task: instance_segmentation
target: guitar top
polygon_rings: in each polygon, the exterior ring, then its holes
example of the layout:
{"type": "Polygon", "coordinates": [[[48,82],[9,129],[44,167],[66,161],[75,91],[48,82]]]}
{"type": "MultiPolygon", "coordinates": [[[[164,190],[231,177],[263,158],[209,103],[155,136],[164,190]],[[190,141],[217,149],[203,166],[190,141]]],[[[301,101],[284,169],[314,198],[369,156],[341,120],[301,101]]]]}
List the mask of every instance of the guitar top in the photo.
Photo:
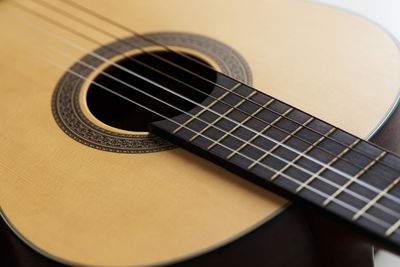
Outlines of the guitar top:
{"type": "Polygon", "coordinates": [[[395,107],[400,86],[400,56],[398,44],[379,27],[361,17],[327,6],[300,1],[254,1],[250,4],[239,1],[206,0],[200,1],[163,0],[130,1],[0,0],[0,76],[2,80],[0,115],[0,206],[3,219],[18,237],[40,254],[66,264],[98,266],[131,266],[164,265],[190,258],[221,247],[282,215],[291,204],[287,198],[298,199],[291,191],[300,193],[301,198],[352,223],[374,240],[398,251],[400,223],[397,219],[398,157],[359,138],[369,138],[389,116],[395,107]],[[201,155],[211,151],[213,161],[236,173],[232,173],[179,147],[175,144],[185,146],[201,155]],[[314,184],[325,178],[337,185],[324,192],[325,185],[314,184]],[[332,204],[352,206],[351,212],[345,214],[332,204]],[[356,180],[371,171],[378,172],[382,179],[376,176],[356,180]],[[228,139],[240,127],[247,129],[237,138],[228,139]],[[365,216],[384,221],[371,227],[365,216]],[[285,176],[296,178],[294,184],[281,183],[285,176]],[[279,162],[267,162],[273,152],[281,158],[279,162]],[[278,183],[267,187],[280,195],[264,189],[267,179],[278,183]],[[350,190],[357,200],[338,196],[350,190]],[[314,189],[324,194],[317,199],[309,195],[314,189]],[[250,178],[256,185],[240,177],[254,170],[250,178]],[[333,143],[345,143],[344,149],[325,142],[325,138],[333,143]],[[301,162],[298,152],[313,163],[301,162]],[[303,173],[289,168],[302,165],[303,173]],[[375,165],[384,164],[384,170],[375,170],[375,165]],[[328,165],[324,170],[311,164],[328,165]],[[374,190],[365,193],[365,184],[374,190]],[[268,140],[257,142],[259,135],[268,140]],[[266,164],[272,170],[259,169],[266,164]],[[313,150],[318,145],[324,152],[313,150]],[[350,164],[341,168],[337,163],[350,164]]]}

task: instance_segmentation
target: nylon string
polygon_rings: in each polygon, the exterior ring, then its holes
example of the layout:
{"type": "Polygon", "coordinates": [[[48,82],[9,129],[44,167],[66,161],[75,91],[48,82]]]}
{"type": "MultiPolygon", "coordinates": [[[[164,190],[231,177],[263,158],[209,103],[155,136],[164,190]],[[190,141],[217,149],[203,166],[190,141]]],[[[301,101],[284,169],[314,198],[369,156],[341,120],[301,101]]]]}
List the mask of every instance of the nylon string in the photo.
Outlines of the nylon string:
{"type": "MultiPolygon", "coordinates": [[[[225,117],[218,113],[198,103],[176,93],[165,87],[138,74],[133,72],[130,70],[120,66],[119,65],[104,58],[86,49],[74,44],[68,40],[46,30],[32,23],[27,22],[29,26],[46,33],[57,39],[74,47],[79,50],[87,52],[93,56],[111,64],[129,73],[154,85],[175,95],[198,106],[209,110],[209,111],[234,123],[237,124],[238,122],[227,117],[225,117]]],[[[318,194],[323,194],[329,197],[327,194],[314,188],[304,184],[291,177],[272,168],[260,162],[255,163],[264,167],[271,170],[290,180],[295,180],[295,183],[301,184],[308,189],[314,192],[318,191],[318,194]]],[[[317,163],[323,166],[330,167],[321,162],[290,147],[288,147],[280,142],[273,139],[268,136],[262,135],[265,138],[296,153],[317,163]]],[[[248,144],[256,148],[277,158],[307,173],[315,174],[295,164],[291,163],[284,159],[280,158],[280,157],[262,149],[252,144],[248,144]]],[[[336,169],[332,167],[332,170],[343,176],[347,178],[348,174],[336,169]]],[[[171,119],[169,119],[165,116],[154,111],[146,107],[145,109],[149,110],[155,114],[167,119],[171,122],[171,119]]],[[[239,152],[236,153],[248,159],[253,162],[255,162],[255,160],[239,152]]],[[[347,208],[353,211],[358,209],[353,207],[348,204],[344,203],[347,208]]],[[[134,100],[129,100],[129,101],[143,108],[145,108],[140,104],[132,101],[134,100]]],[[[216,141],[209,138],[199,133],[197,134],[209,140],[216,141]]],[[[228,134],[238,139],[239,140],[246,141],[238,137],[226,132],[228,134]]],[[[251,131],[255,133],[259,133],[253,129],[243,126],[251,131]]],[[[392,195],[393,200],[399,203],[399,199],[393,196],[392,195]]],[[[388,224],[378,218],[374,218],[380,221],[381,226],[383,226],[382,222],[388,224]]],[[[194,116],[184,111],[180,110],[179,111],[188,115],[194,116]]],[[[127,100],[127,98],[123,96],[118,94],[118,96],[123,98],[123,99],[127,100]]],[[[213,125],[212,126],[221,131],[225,131],[213,125]]],[[[376,190],[377,189],[372,186],[368,184],[366,185],[376,190]]],[[[365,217],[375,216],[369,214],[366,214],[365,217]]],[[[335,202],[343,202],[335,198],[335,202]]],[[[391,212],[396,213],[396,216],[400,216],[397,212],[393,211],[391,212]]],[[[227,147],[225,145],[218,143],[218,145],[227,147]]],[[[318,175],[319,180],[320,178],[326,179],[318,175]]],[[[378,194],[382,191],[378,189],[378,194]]],[[[110,93],[113,90],[108,89],[110,93]]],[[[172,121],[176,124],[180,124],[174,121],[172,121]]],[[[234,151],[233,149],[229,148],[227,149],[234,151]]],[[[361,196],[356,193],[352,193],[359,196],[361,196]]],[[[165,104],[171,106],[170,104],[164,103],[165,104]]],[[[141,89],[136,88],[137,91],[141,89]]],[[[140,91],[144,94],[146,92],[140,91]]],[[[112,93],[117,94],[116,91],[112,93]]],[[[78,75],[76,72],[74,75],[78,75]]],[[[192,132],[196,132],[190,129],[192,132]]],[[[351,175],[349,179],[352,179],[351,175]]],[[[62,68],[65,70],[67,68],[62,68]]],[[[389,196],[391,194],[386,194],[389,196]]],[[[103,87],[98,85],[104,89],[103,87]]],[[[337,186],[337,184],[333,183],[337,186]]]]}
{"type": "MultiPolygon", "coordinates": [[[[58,0],[88,14],[126,31],[142,39],[162,47],[168,51],[186,58],[187,59],[203,66],[210,69],[214,70],[209,66],[197,60],[171,48],[149,37],[142,35],[135,31],[119,23],[97,13],[71,0],[58,0]]],[[[183,70],[198,77],[203,79],[208,82],[213,84],[224,90],[230,90],[223,86],[213,82],[202,76],[192,72],[168,60],[158,56],[151,52],[145,51],[145,53],[150,54],[155,57],[183,70]]],[[[250,99],[245,100],[254,104],[263,109],[265,109],[278,115],[283,115],[262,105],[250,99]]],[[[374,159],[367,154],[353,147],[349,148],[349,149],[374,161],[374,159]]],[[[349,147],[347,145],[331,137],[327,136],[326,138],[347,148],[349,147]]],[[[324,134],[306,125],[305,128],[317,134],[321,136],[324,134]]],[[[380,163],[396,171],[400,171],[400,169],[397,169],[383,162],[380,163]]],[[[283,117],[295,123],[300,126],[300,123],[288,117],[284,116],[283,117]]],[[[113,37],[117,40],[125,42],[124,43],[132,46],[132,44],[118,38],[119,37],[113,37]]],[[[243,96],[235,92],[231,92],[239,97],[244,98],[243,96]]],[[[378,148],[380,148],[373,143],[368,142],[369,144],[378,148]]],[[[38,2],[44,2],[41,0],[32,0],[38,2]]],[[[88,27],[90,23],[85,22],[88,27]]],[[[221,75],[227,76],[220,72],[221,75]]],[[[52,6],[47,3],[46,4],[48,6],[52,6]]],[[[70,13],[69,16],[73,16],[70,13]]],[[[112,36],[109,32],[109,36],[112,36]]],[[[232,78],[228,77],[234,80],[236,80],[232,78]]]]}

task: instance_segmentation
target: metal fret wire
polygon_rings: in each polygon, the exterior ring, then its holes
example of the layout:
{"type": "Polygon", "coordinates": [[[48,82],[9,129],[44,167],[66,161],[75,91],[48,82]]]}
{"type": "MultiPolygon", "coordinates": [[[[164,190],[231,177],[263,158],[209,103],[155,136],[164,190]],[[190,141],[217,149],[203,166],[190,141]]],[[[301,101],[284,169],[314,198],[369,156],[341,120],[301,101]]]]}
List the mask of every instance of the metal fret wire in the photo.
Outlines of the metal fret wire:
{"type": "Polygon", "coordinates": [[[384,151],[378,156],[377,156],[375,160],[371,162],[363,169],[353,176],[353,179],[352,179],[348,181],[343,185],[327,199],[324,201],[322,205],[324,206],[328,205],[331,200],[337,196],[345,189],[349,187],[354,181],[360,177],[371,167],[382,157],[386,154],[386,151],[384,151]]]}
{"type": "MultiPolygon", "coordinates": [[[[251,97],[257,93],[257,91],[254,91],[251,93],[245,98],[240,101],[233,107],[228,110],[222,114],[223,115],[217,118],[202,129],[199,133],[203,133],[213,126],[217,123],[224,118],[233,111],[237,109],[235,108],[242,104],[246,99],[247,98],[251,97]]],[[[197,134],[195,135],[189,139],[189,142],[191,142],[199,136],[197,134]]]]}
{"type": "MultiPolygon", "coordinates": [[[[237,84],[229,90],[227,91],[212,102],[206,107],[210,108],[215,105],[215,104],[219,102],[219,100],[220,100],[226,96],[231,92],[240,86],[239,82],[238,84],[237,84]]],[[[183,124],[184,126],[187,125],[197,117],[204,113],[206,110],[207,109],[203,109],[200,111],[194,116],[188,120],[183,124]]],[[[173,131],[174,134],[180,130],[183,126],[181,126],[177,128],[173,131]]]]}
{"type": "MultiPolygon", "coordinates": [[[[266,123],[268,124],[256,134],[244,143],[233,152],[229,154],[226,158],[227,159],[228,159],[232,158],[235,154],[243,149],[252,142],[260,136],[278,122],[283,118],[283,114],[284,115],[289,113],[295,109],[292,108],[290,108],[286,111],[280,116],[270,123],[266,123]]],[[[282,141],[279,142],[283,143],[282,141]]],[[[248,169],[250,167],[249,165],[248,169]]],[[[292,137],[291,134],[290,136],[292,137]]]]}
{"type": "MultiPolygon", "coordinates": [[[[177,126],[181,126],[181,124],[168,117],[161,114],[153,110],[122,95],[117,93],[106,87],[96,82],[91,81],[96,85],[105,90],[120,97],[125,100],[130,102],[159,116],[177,125],[177,126]]],[[[392,225],[366,212],[360,215],[365,218],[386,229],[391,229],[392,225]]],[[[56,63],[49,59],[41,57],[41,59],[51,64],[80,78],[88,81],[88,78],[84,77],[81,75],[56,63]]],[[[359,211],[358,209],[336,198],[331,201],[336,202],[338,205],[355,213],[359,211]]],[[[313,187],[306,185],[305,187],[309,190],[325,198],[329,197],[329,195],[313,187]]],[[[299,185],[303,184],[294,178],[286,174],[282,173],[281,175],[290,181],[299,185]]],[[[257,164],[267,169],[268,170],[276,173],[278,171],[262,163],[258,162],[257,164]]],[[[255,160],[243,154],[240,152],[237,154],[251,161],[255,160]]],[[[231,151],[234,150],[220,143],[218,145],[231,151]]],[[[216,141],[202,134],[200,136],[207,139],[212,142],[216,141]]],[[[184,128],[196,134],[197,132],[193,130],[186,126],[184,128]]],[[[393,230],[393,234],[400,234],[398,229],[393,230]]]]}
{"type": "MultiPolygon", "coordinates": [[[[37,16],[73,33],[85,39],[98,44],[102,44],[97,41],[74,30],[73,30],[66,26],[61,24],[38,13],[30,9],[15,3],[13,4],[22,9],[28,12],[30,12],[37,16]]],[[[229,104],[223,101],[219,100],[219,98],[206,94],[208,96],[220,102],[237,110],[267,124],[267,122],[257,117],[252,116],[252,115],[229,104]]],[[[156,71],[170,78],[172,77],[159,71],[148,65],[136,60],[130,59],[146,67],[156,71]]],[[[292,121],[301,126],[300,123],[285,116],[285,114],[281,114],[272,110],[268,109],[270,111],[276,114],[279,114],[280,117],[284,117],[292,121]]],[[[345,161],[358,168],[363,169],[363,167],[356,164],[342,157],[341,160],[345,161]]],[[[201,92],[203,95],[205,93],[194,87],[178,80],[174,78],[173,79],[191,88],[201,92]]],[[[272,124],[269,125],[287,134],[291,135],[291,133],[272,124]]],[[[329,154],[335,157],[336,155],[327,150],[320,147],[316,146],[316,148],[329,154]]],[[[371,171],[371,172],[380,177],[390,182],[392,182],[388,178],[378,173],[371,171]]],[[[296,136],[292,136],[306,143],[312,146],[312,143],[305,140],[296,136]]],[[[343,144],[340,144],[345,146],[346,149],[353,149],[353,148],[343,144]]],[[[70,15],[75,18],[82,23],[82,20],[75,17],[70,15]]],[[[87,25],[91,25],[90,23],[84,22],[86,26],[87,25]]],[[[118,52],[117,50],[108,48],[113,51],[118,52]]],[[[98,30],[100,30],[95,26],[91,26],[98,30]]],[[[318,132],[319,135],[323,136],[325,135],[318,132]]],[[[242,95],[239,96],[244,99],[246,99],[242,95]]],[[[303,128],[312,129],[306,126],[303,128]]],[[[363,182],[359,183],[366,186],[363,182]]],[[[50,5],[46,3],[46,6],[52,6],[50,5]]],[[[382,164],[386,166],[383,162],[379,162],[382,164]]],[[[348,180],[353,178],[347,177],[348,180]]],[[[237,92],[232,91],[233,94],[237,92]]],[[[230,91],[228,89],[224,88],[224,89],[230,91]]],[[[127,57],[124,55],[125,59],[127,57]]],[[[367,158],[371,159],[369,156],[367,158]]],[[[323,162],[319,164],[324,164],[323,162]]],[[[105,32],[101,30],[101,32],[105,32]]],[[[263,107],[259,104],[259,106],[263,107]]],[[[373,191],[377,193],[377,191],[373,191]]],[[[329,169],[331,168],[326,167],[329,169]]],[[[158,86],[160,85],[155,85],[158,86]]],[[[331,137],[326,137],[329,138],[331,137]]]]}
{"type": "MultiPolygon", "coordinates": [[[[239,128],[245,123],[251,119],[251,118],[249,115],[247,118],[242,121],[233,128],[226,134],[225,134],[213,143],[207,147],[207,150],[209,150],[214,147],[214,146],[220,142],[230,134],[228,133],[232,133],[239,128]]],[[[275,101],[274,99],[270,99],[270,100],[263,105],[263,106],[267,106],[274,101],[275,101]]],[[[257,115],[260,111],[261,113],[262,108],[260,108],[251,114],[253,115],[257,115]]],[[[291,134],[293,134],[292,132],[291,134]]]]}
{"type": "MultiPolygon", "coordinates": [[[[307,153],[312,150],[312,149],[326,138],[326,135],[327,135],[331,134],[332,131],[329,131],[327,134],[323,136],[314,143],[303,152],[303,153],[307,153]]],[[[312,175],[308,180],[303,183],[308,184],[307,181],[311,179],[313,177],[317,175],[319,175],[325,170],[323,166],[322,168],[319,169],[319,171],[312,175]]],[[[289,167],[287,164],[286,166],[285,166],[279,170],[279,173],[286,171],[289,167]]],[[[301,155],[299,155],[291,161],[294,163],[297,162],[301,157],[301,155]]],[[[273,180],[277,178],[278,177],[278,173],[271,177],[271,180],[273,180]]],[[[296,194],[299,193],[300,189],[299,191],[300,186],[295,190],[296,194]]],[[[257,159],[257,162],[261,161],[264,156],[261,156],[261,157],[257,159]]],[[[248,169],[256,164],[254,163],[250,165],[248,169]]],[[[277,149],[277,145],[276,144],[273,148],[273,149],[277,149]]],[[[295,130],[297,130],[302,128],[302,126],[299,126],[299,128],[295,130]]],[[[287,139],[285,138],[283,141],[284,141],[287,139]]],[[[270,151],[272,152],[272,148],[270,151]]],[[[335,128],[332,129],[335,130],[335,128]]]]}
{"type": "Polygon", "coordinates": [[[381,193],[377,195],[362,208],[353,216],[352,220],[354,221],[358,219],[361,215],[362,214],[374,205],[378,200],[382,198],[383,194],[387,192],[400,182],[400,177],[399,177],[392,183],[385,188],[381,193]]]}
{"type": "MultiPolygon", "coordinates": [[[[220,115],[222,115],[215,112],[213,113],[220,115]]],[[[306,172],[309,170],[302,170],[306,172]]],[[[284,160],[282,161],[287,162],[283,159],[280,160],[284,160]]],[[[161,85],[157,85],[161,88],[163,88],[159,86],[161,85]]],[[[232,120],[230,120],[233,122],[236,122],[232,120]]],[[[247,128],[250,130],[253,130],[249,128],[247,128]]],[[[272,140],[273,141],[277,142],[278,141],[272,140]]],[[[295,152],[296,152],[296,150],[292,150],[295,152]]],[[[290,162],[287,164],[292,164],[290,162]]],[[[256,147],[259,149],[261,148],[256,147]]],[[[62,38],[62,39],[66,40],[63,38],[62,38]]],[[[75,46],[74,46],[74,47],[78,48],[75,46]]],[[[214,142],[216,141],[214,140],[213,140],[214,142]]],[[[381,193],[381,191],[378,192],[381,193]]],[[[46,32],[48,33],[47,30],[46,32]]],[[[95,56],[97,55],[92,55],[95,56]]],[[[228,119],[230,118],[225,118],[228,119]]],[[[221,145],[223,144],[218,144],[221,145]]],[[[240,154],[242,155],[241,152],[240,154]]],[[[305,156],[307,155],[302,155],[305,156]]],[[[369,201],[371,200],[366,200],[369,201]]],[[[59,39],[58,37],[57,39],[59,39]]],[[[197,102],[196,104],[198,104],[197,102]]],[[[201,106],[200,104],[199,106],[201,106]]],[[[212,109],[211,111],[213,111],[212,109]]],[[[202,134],[201,136],[203,136],[202,134]]],[[[274,154],[273,156],[275,156],[274,154]]],[[[70,43],[70,45],[71,45],[71,44],[70,43]]],[[[89,52],[89,51],[88,50],[88,52],[89,52]]],[[[156,84],[156,83],[155,82],[155,84],[156,84]]],[[[165,117],[165,116],[164,115],[164,117],[165,117]]],[[[207,122],[206,121],[206,123],[207,123],[207,122]]],[[[219,130],[220,130],[220,129],[219,128],[219,130]]],[[[235,137],[235,136],[234,135],[234,137],[235,137]]],[[[266,137],[267,137],[267,136],[266,135],[266,137]]],[[[237,137],[236,136],[236,138],[237,138],[237,137]]],[[[242,139],[242,141],[243,141],[243,140],[242,139]]],[[[289,147],[289,149],[290,149],[290,148],[289,147]]],[[[323,164],[323,163],[322,162],[322,164],[323,164]]],[[[263,165],[263,164],[262,163],[262,165],[263,165]]],[[[283,173],[282,174],[283,176],[283,173]]],[[[330,181],[329,180],[329,182],[330,182],[330,181]]],[[[335,185],[336,185],[336,184],[335,183],[335,185]]]]}
{"type": "MultiPolygon", "coordinates": [[[[126,31],[142,39],[162,47],[168,51],[176,54],[205,67],[213,70],[211,67],[197,60],[171,48],[149,37],[142,35],[131,29],[125,26],[95,12],[85,7],[70,0],[59,0],[73,7],[78,10],[86,12],[88,14],[126,31]]],[[[215,85],[224,90],[229,90],[223,86],[216,83],[206,78],[180,66],[149,51],[144,51],[144,53],[150,54],[155,57],[174,66],[206,81],[215,85]]],[[[270,111],[278,115],[282,115],[280,113],[263,106],[260,104],[248,98],[248,101],[262,108],[270,111]]],[[[355,148],[351,148],[351,150],[372,160],[374,159],[368,154],[355,148]]],[[[330,140],[347,148],[347,145],[331,137],[326,138],[330,140]]],[[[400,170],[393,167],[389,165],[384,162],[379,162],[383,165],[396,171],[400,171],[400,170]]],[[[114,35],[108,35],[118,40],[130,45],[133,47],[132,44],[120,39],[114,35]]],[[[324,134],[316,130],[306,126],[305,128],[312,131],[317,134],[322,135],[324,134]]],[[[299,125],[302,124],[288,117],[284,117],[287,119],[299,125]]],[[[377,148],[382,149],[374,144],[367,141],[367,143],[377,148]]],[[[242,98],[244,96],[234,92],[232,93],[242,98]]],[[[234,78],[229,77],[222,73],[219,73],[224,76],[233,79],[234,78]]],[[[34,1],[43,3],[43,1],[39,0],[34,0],[34,1]]],[[[90,23],[85,22],[87,26],[90,23]]],[[[47,3],[46,4],[48,6],[52,6],[47,3]]]]}
{"type": "MultiPolygon", "coordinates": [[[[345,154],[349,151],[349,148],[359,143],[360,139],[356,139],[348,148],[346,148],[342,151],[335,157],[328,162],[327,165],[329,165],[329,166],[333,164],[338,160],[345,154]]],[[[324,167],[319,170],[312,176],[307,180],[303,183],[305,184],[309,184],[310,183],[315,179],[316,175],[318,175],[325,171],[327,169],[324,167]]],[[[304,187],[300,186],[296,189],[296,192],[298,192],[302,190],[303,188],[304,187]]]]}
{"type": "MultiPolygon", "coordinates": [[[[286,114],[282,114],[256,102],[249,98],[245,98],[232,90],[211,81],[202,76],[192,72],[174,63],[140,47],[134,46],[134,45],[119,38],[115,35],[88,22],[79,18],[41,0],[33,0],[41,5],[60,13],[79,22],[128,45],[133,48],[136,48],[149,55],[176,67],[204,80],[217,86],[226,91],[234,94],[247,101],[255,104],[261,108],[267,110],[301,126],[302,124],[286,116],[286,114]]],[[[251,117],[257,120],[268,124],[269,123],[262,119],[239,108],[235,107],[228,103],[222,100],[222,96],[217,98],[211,95],[209,95],[197,88],[158,70],[142,62],[131,57],[128,57],[123,53],[124,58],[137,63],[143,66],[159,73],[200,93],[208,96],[214,99],[251,117]]],[[[43,18],[58,26],[59,26],[79,36],[97,44],[101,46],[101,43],[68,27],[48,18],[43,18]]],[[[335,139],[328,136],[326,138],[334,141],[334,142],[352,150],[356,153],[364,156],[369,159],[374,160],[370,156],[352,147],[350,147],[345,144],[341,143],[335,139]]],[[[345,158],[340,159],[358,168],[363,169],[363,167],[345,158]]],[[[316,146],[316,148],[335,157],[336,155],[324,148],[316,146]]],[[[274,128],[279,130],[287,134],[291,134],[291,133],[273,124],[269,125],[274,128]]],[[[325,135],[310,127],[305,126],[303,127],[314,132],[323,137],[325,135]]],[[[293,135],[293,137],[312,146],[312,143],[300,137],[293,135]]],[[[371,171],[372,173],[390,182],[391,182],[388,178],[372,170],[371,171]]],[[[136,33],[137,37],[148,40],[147,38],[136,33]]],[[[393,169],[392,167],[383,162],[379,163],[393,169]]],[[[39,16],[43,16],[34,11],[29,10],[39,16]]],[[[24,9],[30,9],[16,4],[18,6],[24,9]]],[[[111,48],[107,48],[112,51],[120,52],[111,48]]],[[[179,128],[174,131],[179,131],[179,128]]],[[[193,59],[189,57],[189,59],[195,60],[193,59]]],[[[183,55],[179,53],[179,55],[183,55]]]]}

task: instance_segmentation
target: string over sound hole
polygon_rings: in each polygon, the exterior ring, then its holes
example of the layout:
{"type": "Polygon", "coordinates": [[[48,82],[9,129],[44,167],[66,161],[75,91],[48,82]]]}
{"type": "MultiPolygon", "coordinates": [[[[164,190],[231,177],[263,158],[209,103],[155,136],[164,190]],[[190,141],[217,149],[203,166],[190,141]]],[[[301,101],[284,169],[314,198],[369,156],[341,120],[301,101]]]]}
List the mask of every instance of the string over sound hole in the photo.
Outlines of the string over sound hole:
{"type": "MultiPolygon", "coordinates": [[[[100,121],[110,126],[124,130],[133,131],[147,131],[147,125],[151,122],[161,120],[162,118],[114,94],[103,89],[99,84],[109,89],[168,117],[173,117],[181,114],[180,110],[188,111],[197,105],[184,99],[178,95],[191,99],[196,103],[201,103],[213,89],[217,76],[216,72],[194,61],[172,52],[160,51],[151,54],[141,53],[117,62],[118,66],[110,66],[97,76],[89,87],[86,100],[90,111],[100,121]],[[173,62],[176,66],[167,63],[160,58],[173,62]],[[193,73],[205,78],[201,79],[193,73]]],[[[184,54],[195,59],[207,65],[207,63],[192,55],[184,54]]]]}
{"type": "MultiPolygon", "coordinates": [[[[86,64],[77,61],[70,69],[93,82],[88,82],[67,71],[58,82],[53,94],[52,103],[52,111],[55,121],[64,132],[75,140],[90,147],[107,151],[121,153],[146,153],[157,152],[171,149],[175,146],[161,138],[147,133],[147,123],[160,119],[146,111],[99,88],[94,85],[94,80],[106,88],[120,92],[141,101],[146,101],[157,104],[152,108],[170,117],[178,115],[179,111],[166,107],[155,100],[144,97],[140,94],[130,96],[128,92],[135,92],[131,87],[135,85],[152,93],[157,90],[159,95],[172,98],[170,94],[161,89],[151,90],[154,86],[140,84],[128,80],[133,78],[132,74],[126,73],[120,69],[127,67],[136,73],[140,72],[143,76],[150,75],[148,78],[176,91],[173,87],[179,87],[183,95],[193,91],[184,85],[173,81],[160,74],[156,74],[142,65],[125,59],[118,61],[122,54],[129,55],[140,62],[145,60],[151,66],[198,88],[208,93],[213,90],[213,84],[175,68],[159,59],[155,58],[145,58],[149,55],[134,53],[133,49],[151,51],[157,56],[167,57],[177,65],[204,76],[208,79],[220,83],[221,74],[215,75],[214,70],[198,66],[193,66],[191,60],[180,58],[175,59],[175,55],[170,55],[166,52],[161,53],[161,47],[156,48],[152,42],[148,42],[137,36],[132,36],[98,48],[80,60],[86,64]],[[111,61],[121,64],[119,68],[112,64],[105,64],[105,60],[101,60],[93,54],[99,55],[111,61]],[[101,76],[102,69],[110,73],[101,76]],[[116,72],[119,77],[114,77],[116,72]],[[97,68],[95,72],[92,67],[97,68]]],[[[213,39],[198,35],[172,32],[145,34],[147,38],[158,42],[199,58],[205,61],[215,69],[246,84],[252,84],[252,77],[250,69],[242,56],[228,46],[213,39]]],[[[183,110],[190,110],[192,105],[177,96],[173,96],[183,110]]],[[[205,96],[196,92],[194,101],[199,102],[203,100],[205,96]]]]}

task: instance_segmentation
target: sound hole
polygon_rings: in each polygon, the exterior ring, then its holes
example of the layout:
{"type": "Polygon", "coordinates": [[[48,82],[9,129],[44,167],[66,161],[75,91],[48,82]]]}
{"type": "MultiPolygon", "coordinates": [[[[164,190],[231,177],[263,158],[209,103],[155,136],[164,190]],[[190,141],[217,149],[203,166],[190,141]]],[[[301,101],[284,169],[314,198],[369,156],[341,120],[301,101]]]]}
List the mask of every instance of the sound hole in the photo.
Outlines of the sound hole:
{"type": "MultiPolygon", "coordinates": [[[[188,111],[197,105],[167,91],[169,90],[190,99],[196,103],[201,103],[214,88],[213,84],[197,77],[190,73],[163,61],[149,54],[143,53],[130,58],[126,58],[116,63],[121,67],[111,66],[104,70],[108,75],[101,73],[95,78],[93,83],[89,86],[86,100],[90,111],[100,121],[110,126],[124,130],[133,131],[147,131],[147,125],[151,122],[165,119],[150,111],[136,105],[112,93],[97,85],[98,84],[163,115],[169,118],[176,116],[182,113],[178,109],[188,111]],[[137,74],[153,82],[152,83],[134,75],[133,73],[137,74]],[[139,89],[153,96],[153,98],[143,93],[139,92],[139,89]],[[138,61],[152,67],[148,68],[138,63],[138,61]],[[195,90],[189,86],[197,87],[199,91],[195,90]],[[159,99],[165,103],[156,100],[155,98],[159,99]],[[164,104],[169,103],[171,106],[164,104]]],[[[211,81],[215,82],[217,77],[216,72],[177,54],[170,52],[152,52],[157,56],[172,62],[178,66],[200,75],[211,81]]],[[[186,54],[186,55],[206,64],[207,63],[192,55],[186,54]]]]}

